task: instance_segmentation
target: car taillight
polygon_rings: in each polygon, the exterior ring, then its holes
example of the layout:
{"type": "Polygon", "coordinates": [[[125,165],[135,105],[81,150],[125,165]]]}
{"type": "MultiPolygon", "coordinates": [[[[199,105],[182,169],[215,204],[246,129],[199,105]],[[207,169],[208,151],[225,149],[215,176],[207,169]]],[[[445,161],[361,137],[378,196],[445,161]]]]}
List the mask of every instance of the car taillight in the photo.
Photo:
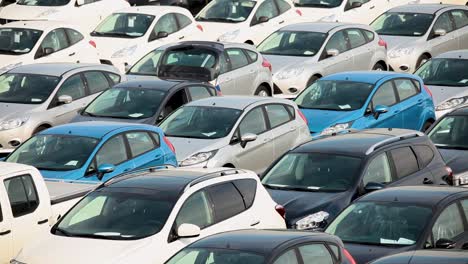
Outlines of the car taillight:
{"type": "Polygon", "coordinates": [[[275,208],[275,209],[282,218],[285,219],[286,215],[286,211],[284,207],[280,205],[276,205],[275,208]]]}
{"type": "Polygon", "coordinates": [[[388,47],[386,41],[381,38],[379,38],[379,40],[378,45],[384,47],[386,48],[384,49],[388,49],[388,47]]]}
{"type": "Polygon", "coordinates": [[[203,25],[198,24],[196,27],[201,31],[203,32],[204,30],[202,26],[203,25]]]}
{"type": "Polygon", "coordinates": [[[95,48],[97,48],[97,47],[96,43],[92,40],[91,41],[90,39],[89,44],[95,48]]]}
{"type": "Polygon", "coordinates": [[[272,70],[272,66],[270,62],[264,57],[263,56],[262,66],[268,68],[271,73],[272,70]]]}
{"type": "Polygon", "coordinates": [[[175,153],[175,148],[174,146],[167,137],[164,136],[163,138],[164,142],[168,145],[171,150],[171,151],[175,153]]]}
{"type": "Polygon", "coordinates": [[[432,97],[433,97],[432,93],[428,87],[424,85],[424,88],[428,94],[432,97]]]}
{"type": "Polygon", "coordinates": [[[296,13],[300,16],[302,16],[303,15],[301,11],[302,10],[296,9],[296,13]]]}
{"type": "Polygon", "coordinates": [[[308,125],[308,121],[304,114],[299,110],[297,110],[298,115],[302,118],[307,125],[308,125]]]}
{"type": "Polygon", "coordinates": [[[450,185],[455,185],[453,174],[453,170],[448,166],[445,166],[445,168],[447,175],[447,180],[450,185]]]}
{"type": "Polygon", "coordinates": [[[345,249],[343,249],[343,252],[345,257],[349,262],[349,264],[356,264],[356,262],[350,253],[345,249]]]}

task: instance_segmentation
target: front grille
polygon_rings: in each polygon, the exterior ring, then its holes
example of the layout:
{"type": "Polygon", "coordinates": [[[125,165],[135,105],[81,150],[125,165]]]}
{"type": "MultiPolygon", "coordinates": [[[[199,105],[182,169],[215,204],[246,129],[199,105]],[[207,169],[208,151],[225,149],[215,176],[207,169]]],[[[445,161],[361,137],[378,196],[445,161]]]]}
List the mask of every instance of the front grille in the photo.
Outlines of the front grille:
{"type": "Polygon", "coordinates": [[[18,20],[4,19],[0,18],[0,25],[3,25],[8,23],[20,21],[18,20]]]}
{"type": "Polygon", "coordinates": [[[111,61],[107,60],[105,60],[101,59],[100,62],[101,64],[112,65],[113,65],[111,61]]]}

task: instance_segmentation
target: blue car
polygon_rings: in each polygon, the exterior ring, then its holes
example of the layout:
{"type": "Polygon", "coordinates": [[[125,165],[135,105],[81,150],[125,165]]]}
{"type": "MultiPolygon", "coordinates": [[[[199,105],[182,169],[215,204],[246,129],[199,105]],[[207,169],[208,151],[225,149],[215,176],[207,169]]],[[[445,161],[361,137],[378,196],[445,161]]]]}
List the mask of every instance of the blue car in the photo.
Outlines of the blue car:
{"type": "Polygon", "coordinates": [[[151,125],[110,122],[80,122],[55,127],[42,131],[25,142],[8,156],[5,161],[25,164],[34,166],[40,170],[44,178],[77,181],[104,181],[125,172],[141,168],[165,165],[177,166],[174,148],[170,142],[165,138],[163,131],[159,128],[151,125]]]}
{"type": "Polygon", "coordinates": [[[374,71],[372,72],[349,72],[336,74],[325,77],[317,81],[302,92],[295,100],[302,112],[307,118],[311,135],[316,136],[322,134],[331,134],[350,129],[381,128],[403,128],[424,131],[430,127],[435,120],[435,111],[431,93],[424,85],[422,79],[414,75],[390,72],[374,71]]]}

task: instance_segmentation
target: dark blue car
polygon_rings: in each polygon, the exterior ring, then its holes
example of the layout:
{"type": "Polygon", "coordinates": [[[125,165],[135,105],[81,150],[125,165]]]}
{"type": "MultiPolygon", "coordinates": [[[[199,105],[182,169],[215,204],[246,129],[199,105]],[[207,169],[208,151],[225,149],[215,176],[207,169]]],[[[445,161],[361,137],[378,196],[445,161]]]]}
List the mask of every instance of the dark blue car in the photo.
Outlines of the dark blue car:
{"type": "Polygon", "coordinates": [[[111,122],[79,122],[50,128],[37,134],[24,143],[8,156],[5,161],[25,164],[35,166],[42,174],[44,178],[65,180],[96,181],[103,181],[125,172],[141,168],[165,165],[177,166],[174,148],[164,135],[163,131],[157,127],[149,125],[111,122]]]}

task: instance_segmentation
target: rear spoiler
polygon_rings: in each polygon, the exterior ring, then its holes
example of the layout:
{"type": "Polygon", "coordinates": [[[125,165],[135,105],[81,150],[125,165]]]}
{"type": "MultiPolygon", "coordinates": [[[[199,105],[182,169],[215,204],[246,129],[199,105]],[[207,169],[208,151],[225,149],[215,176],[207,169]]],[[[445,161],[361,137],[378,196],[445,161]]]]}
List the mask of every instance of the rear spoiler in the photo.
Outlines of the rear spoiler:
{"type": "Polygon", "coordinates": [[[463,173],[456,175],[453,176],[453,185],[456,186],[467,187],[468,189],[468,172],[464,172],[466,173],[463,173]]]}

